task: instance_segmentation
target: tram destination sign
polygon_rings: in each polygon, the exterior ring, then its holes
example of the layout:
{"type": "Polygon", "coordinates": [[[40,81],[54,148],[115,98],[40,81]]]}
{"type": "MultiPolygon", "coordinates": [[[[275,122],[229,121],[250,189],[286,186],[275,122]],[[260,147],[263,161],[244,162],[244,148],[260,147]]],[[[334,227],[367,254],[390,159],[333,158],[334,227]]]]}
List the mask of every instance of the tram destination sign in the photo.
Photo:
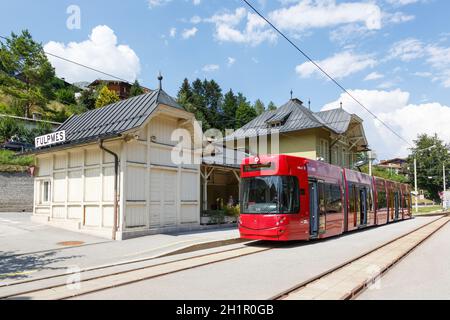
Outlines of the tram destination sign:
{"type": "Polygon", "coordinates": [[[46,146],[64,142],[66,141],[66,133],[64,130],[60,131],[59,131],[36,137],[35,140],[35,147],[38,148],[46,146]]]}

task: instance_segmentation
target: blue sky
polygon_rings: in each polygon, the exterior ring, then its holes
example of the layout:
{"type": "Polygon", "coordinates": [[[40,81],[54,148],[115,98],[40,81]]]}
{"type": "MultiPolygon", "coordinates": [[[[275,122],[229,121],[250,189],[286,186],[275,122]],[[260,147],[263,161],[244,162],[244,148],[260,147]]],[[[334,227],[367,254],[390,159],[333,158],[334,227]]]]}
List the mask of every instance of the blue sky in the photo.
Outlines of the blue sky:
{"type": "MultiPolygon", "coordinates": [[[[3,1],[5,10],[0,21],[0,29],[2,36],[28,28],[37,41],[42,42],[47,50],[133,81],[136,76],[144,86],[155,88],[158,70],[162,71],[165,78],[163,87],[174,96],[183,78],[193,79],[197,77],[217,80],[224,90],[242,91],[250,100],[261,99],[266,103],[272,100],[278,105],[288,101],[291,88],[296,96],[304,101],[311,99],[313,110],[337,107],[342,100],[345,108],[365,119],[369,141],[382,158],[404,155],[408,146],[385,130],[365,112],[342,94],[337,87],[318,74],[303,57],[255,16],[241,0],[201,0],[67,1],[17,1],[3,1]],[[79,28],[68,28],[67,22],[73,22],[71,5],[77,6],[81,12],[79,28]]],[[[450,2],[445,0],[375,0],[369,1],[299,0],[252,0],[251,2],[266,15],[301,47],[369,107],[407,139],[412,140],[419,132],[438,133],[450,143],[450,132],[444,119],[450,119],[450,25],[448,18],[450,2]]],[[[91,80],[103,76],[52,59],[58,75],[63,76],[70,81],[91,80]]]]}

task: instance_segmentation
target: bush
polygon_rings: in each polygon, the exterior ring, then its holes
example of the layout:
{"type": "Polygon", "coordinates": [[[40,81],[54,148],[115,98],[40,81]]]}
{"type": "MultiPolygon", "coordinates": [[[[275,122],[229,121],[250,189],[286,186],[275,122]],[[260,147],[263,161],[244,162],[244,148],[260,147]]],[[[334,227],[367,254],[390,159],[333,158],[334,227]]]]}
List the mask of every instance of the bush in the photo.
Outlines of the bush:
{"type": "Polygon", "coordinates": [[[238,205],[234,206],[227,206],[225,209],[225,215],[227,216],[234,217],[238,217],[240,214],[240,206],[238,205]]]}
{"type": "Polygon", "coordinates": [[[69,105],[76,104],[75,94],[73,90],[64,88],[56,91],[56,100],[66,105],[69,105]]]}
{"type": "Polygon", "coordinates": [[[7,117],[0,117],[0,144],[10,139],[11,137],[16,136],[18,137],[20,141],[26,142],[32,144],[34,144],[35,137],[46,134],[52,131],[52,127],[47,123],[39,123],[37,128],[31,129],[27,129],[23,124],[23,123],[15,119],[7,117]]]}
{"type": "Polygon", "coordinates": [[[0,150],[0,165],[22,166],[29,166],[33,164],[34,162],[34,157],[32,156],[15,156],[15,153],[11,151],[7,150],[0,150]]]}

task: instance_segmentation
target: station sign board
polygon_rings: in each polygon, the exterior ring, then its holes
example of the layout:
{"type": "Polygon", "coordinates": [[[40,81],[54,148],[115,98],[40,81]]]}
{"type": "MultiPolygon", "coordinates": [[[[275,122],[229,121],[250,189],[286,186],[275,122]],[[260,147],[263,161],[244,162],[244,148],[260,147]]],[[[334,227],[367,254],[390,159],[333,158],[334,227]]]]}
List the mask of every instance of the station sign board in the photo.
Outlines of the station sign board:
{"type": "Polygon", "coordinates": [[[36,137],[35,140],[35,147],[38,148],[46,146],[64,142],[66,141],[66,134],[65,130],[61,130],[63,131],[59,131],[36,137]]]}

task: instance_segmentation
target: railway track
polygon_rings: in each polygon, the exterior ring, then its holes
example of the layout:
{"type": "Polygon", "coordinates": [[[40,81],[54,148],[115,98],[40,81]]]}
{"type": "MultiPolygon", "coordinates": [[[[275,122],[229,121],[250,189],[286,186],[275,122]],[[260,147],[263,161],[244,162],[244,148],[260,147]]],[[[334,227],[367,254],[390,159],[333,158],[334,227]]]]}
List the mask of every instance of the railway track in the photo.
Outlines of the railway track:
{"type": "Polygon", "coordinates": [[[75,272],[55,275],[7,284],[0,286],[3,292],[0,295],[0,299],[27,299],[50,300],[61,300],[96,292],[162,276],[223,261],[225,261],[274,249],[273,247],[247,246],[240,247],[166,262],[152,264],[129,269],[129,266],[135,263],[146,262],[155,258],[144,259],[82,270],[75,272]],[[79,283],[67,283],[67,278],[74,275],[76,280],[79,274],[79,283]],[[125,267],[125,270],[118,270],[103,274],[110,268],[125,267]]]}
{"type": "Polygon", "coordinates": [[[329,270],[294,287],[271,298],[271,300],[346,300],[354,298],[369,287],[378,285],[383,274],[385,273],[421,244],[442,228],[450,221],[450,217],[446,215],[395,239],[329,270]]]}
{"type": "MultiPolygon", "coordinates": [[[[238,247],[165,262],[158,262],[153,258],[143,259],[81,270],[77,273],[67,273],[10,283],[0,286],[0,299],[23,299],[62,300],[80,296],[159,277],[195,268],[275,249],[277,246],[246,245],[238,247]],[[80,274],[80,282],[71,284],[67,282],[68,277],[75,275],[80,274]]],[[[271,299],[283,300],[300,299],[350,299],[360,292],[407,254],[441,228],[450,220],[447,216],[433,221],[355,258],[275,296],[271,299]],[[384,265],[373,259],[378,257],[384,257],[384,265]],[[402,246],[398,243],[403,239],[402,246]],[[371,271],[373,275],[366,272],[371,271]],[[379,251],[384,249],[384,253],[379,251]]]]}

